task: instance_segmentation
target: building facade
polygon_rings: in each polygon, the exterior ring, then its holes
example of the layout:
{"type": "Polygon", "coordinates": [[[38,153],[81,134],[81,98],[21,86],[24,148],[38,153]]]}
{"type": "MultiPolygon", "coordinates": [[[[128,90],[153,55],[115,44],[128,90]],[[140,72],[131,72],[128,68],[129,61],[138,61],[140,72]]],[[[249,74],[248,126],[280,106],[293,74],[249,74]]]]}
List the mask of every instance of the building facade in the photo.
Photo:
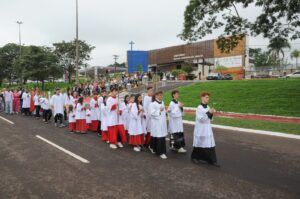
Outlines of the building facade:
{"type": "Polygon", "coordinates": [[[244,78],[245,74],[245,70],[249,64],[247,53],[247,38],[245,38],[239,42],[235,49],[228,53],[222,53],[220,49],[217,48],[217,39],[211,40],[203,41],[158,49],[148,51],[148,60],[149,70],[152,70],[154,72],[160,72],[169,73],[175,69],[181,69],[185,65],[192,65],[194,70],[193,73],[197,78],[202,79],[206,78],[208,74],[212,72],[216,72],[224,74],[232,74],[235,79],[240,79],[244,78]]]}

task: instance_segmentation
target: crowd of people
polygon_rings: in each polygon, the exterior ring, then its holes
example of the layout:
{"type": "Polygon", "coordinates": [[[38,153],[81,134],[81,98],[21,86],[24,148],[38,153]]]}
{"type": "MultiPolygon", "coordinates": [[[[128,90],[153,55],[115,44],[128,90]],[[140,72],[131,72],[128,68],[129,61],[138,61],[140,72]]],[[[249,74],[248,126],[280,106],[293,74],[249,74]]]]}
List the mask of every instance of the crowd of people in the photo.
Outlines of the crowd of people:
{"type": "MultiPolygon", "coordinates": [[[[103,84],[89,84],[85,85],[79,84],[70,89],[64,90],[56,88],[54,93],[51,97],[49,92],[41,92],[37,87],[30,92],[25,89],[15,90],[3,89],[0,98],[0,109],[4,109],[7,114],[21,114],[25,116],[33,115],[37,118],[42,118],[42,122],[49,123],[53,115],[54,119],[54,126],[64,128],[67,121],[69,131],[73,133],[84,134],[89,131],[97,133],[103,142],[107,143],[111,149],[123,148],[127,142],[136,153],[148,149],[151,153],[156,154],[163,159],[167,159],[167,151],[166,138],[170,133],[170,149],[179,153],[187,153],[183,125],[184,104],[179,101],[179,90],[172,91],[172,100],[167,108],[163,101],[163,92],[159,91],[154,93],[153,87],[148,87],[146,94],[133,94],[127,95],[121,100],[118,95],[119,89],[118,85],[108,88],[103,84]]],[[[194,130],[193,149],[191,156],[193,162],[197,163],[201,162],[205,162],[219,167],[216,156],[214,138],[211,125],[211,121],[216,110],[208,106],[210,93],[204,92],[200,94],[201,102],[196,111],[196,122],[194,130]]]]}

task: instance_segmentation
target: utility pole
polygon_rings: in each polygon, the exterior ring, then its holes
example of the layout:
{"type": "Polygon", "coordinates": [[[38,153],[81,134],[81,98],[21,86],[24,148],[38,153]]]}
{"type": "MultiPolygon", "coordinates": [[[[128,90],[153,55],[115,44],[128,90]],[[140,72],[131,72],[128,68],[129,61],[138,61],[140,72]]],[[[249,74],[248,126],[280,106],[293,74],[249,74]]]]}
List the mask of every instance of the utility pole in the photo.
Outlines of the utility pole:
{"type": "Polygon", "coordinates": [[[131,52],[133,49],[133,45],[136,44],[132,41],[130,42],[129,43],[131,47],[131,52]]]}
{"type": "Polygon", "coordinates": [[[20,57],[21,55],[21,24],[24,24],[22,23],[24,22],[20,21],[15,22],[18,24],[19,28],[19,43],[20,53],[20,57]]]}
{"type": "Polygon", "coordinates": [[[76,0],[76,83],[79,83],[79,73],[78,69],[79,59],[79,48],[78,33],[78,0],[76,0]]]}
{"type": "Polygon", "coordinates": [[[115,64],[114,71],[114,76],[116,76],[116,71],[117,59],[120,57],[117,55],[113,55],[114,59],[114,66],[115,64]]]}

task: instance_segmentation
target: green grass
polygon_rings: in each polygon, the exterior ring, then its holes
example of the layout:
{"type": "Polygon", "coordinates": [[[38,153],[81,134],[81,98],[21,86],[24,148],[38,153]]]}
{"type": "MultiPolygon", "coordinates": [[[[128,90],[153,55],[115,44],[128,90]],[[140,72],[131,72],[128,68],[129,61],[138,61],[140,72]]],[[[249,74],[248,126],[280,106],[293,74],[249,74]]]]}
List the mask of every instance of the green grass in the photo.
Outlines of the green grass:
{"type": "MultiPolygon", "coordinates": [[[[58,87],[62,89],[64,89],[66,90],[69,86],[71,89],[72,85],[71,84],[65,83],[45,83],[44,88],[43,90],[46,91],[50,90],[49,91],[53,92],[56,87],[58,87]]],[[[36,86],[38,86],[41,91],[42,89],[42,84],[40,83],[38,84],[34,83],[28,83],[25,85],[2,85],[2,88],[10,88],[15,89],[13,88],[18,88],[22,87],[30,90],[34,88],[36,86]]]]}
{"type": "MultiPolygon", "coordinates": [[[[271,80],[250,80],[228,81],[211,81],[203,83],[197,83],[192,85],[181,87],[179,88],[180,94],[180,100],[188,107],[197,107],[200,103],[199,94],[204,91],[208,91],[211,95],[210,106],[215,108],[220,111],[231,112],[246,113],[265,114],[270,115],[293,116],[300,117],[300,79],[275,79],[271,80]]],[[[170,94],[171,90],[165,93],[165,102],[168,104],[171,98],[170,94]]]]}
{"type": "MultiPolygon", "coordinates": [[[[279,123],[266,121],[252,120],[245,120],[229,118],[215,117],[212,123],[215,124],[229,126],[244,128],[260,130],[264,130],[269,131],[286,133],[300,135],[300,125],[298,124],[293,124],[279,123]]],[[[184,116],[184,120],[195,121],[195,116],[193,115],[188,114],[184,116]]]]}

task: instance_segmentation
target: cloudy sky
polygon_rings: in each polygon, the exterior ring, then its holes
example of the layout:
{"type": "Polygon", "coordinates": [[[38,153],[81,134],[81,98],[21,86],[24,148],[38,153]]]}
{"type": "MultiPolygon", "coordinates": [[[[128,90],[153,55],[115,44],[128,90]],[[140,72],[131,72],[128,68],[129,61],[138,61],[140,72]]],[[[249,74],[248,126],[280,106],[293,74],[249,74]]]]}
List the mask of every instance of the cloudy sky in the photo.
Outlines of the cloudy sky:
{"type": "MultiPolygon", "coordinates": [[[[126,50],[130,49],[129,41],[135,41],[134,50],[147,50],[160,48],[185,43],[176,36],[182,31],[183,15],[186,6],[190,0],[86,0],[79,0],[79,38],[86,41],[96,47],[92,54],[92,60],[88,63],[91,65],[107,65],[113,62],[112,54],[116,54],[120,56],[119,62],[126,60],[126,50]]],[[[64,40],[68,41],[75,38],[75,0],[0,0],[0,47],[11,42],[18,43],[18,27],[15,21],[19,20],[24,22],[21,28],[22,34],[22,44],[29,45],[44,45],[51,46],[53,42],[58,42],[64,40]]],[[[250,38],[250,47],[266,47],[268,41],[261,38],[250,38]]],[[[253,6],[241,12],[242,15],[253,19],[261,11],[253,6]]],[[[209,39],[217,37],[220,31],[218,31],[204,39],[209,39]]],[[[300,47],[300,41],[293,41],[293,47],[300,47]]]]}

